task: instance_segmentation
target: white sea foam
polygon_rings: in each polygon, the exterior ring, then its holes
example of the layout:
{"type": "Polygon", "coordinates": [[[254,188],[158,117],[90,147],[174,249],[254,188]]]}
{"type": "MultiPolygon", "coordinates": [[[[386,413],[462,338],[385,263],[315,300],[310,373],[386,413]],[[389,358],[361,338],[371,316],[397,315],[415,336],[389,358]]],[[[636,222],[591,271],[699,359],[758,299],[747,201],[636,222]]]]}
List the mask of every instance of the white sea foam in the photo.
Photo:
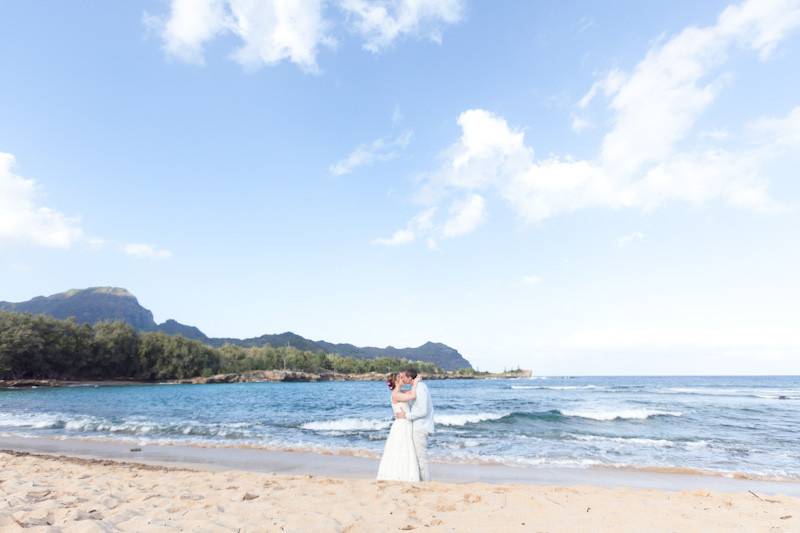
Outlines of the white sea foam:
{"type": "Polygon", "coordinates": [[[475,451],[464,449],[461,450],[451,450],[449,454],[443,456],[436,453],[437,458],[441,458],[447,462],[489,464],[501,464],[513,466],[538,466],[553,467],[576,468],[586,468],[605,464],[599,460],[591,459],[565,458],[539,457],[526,457],[476,453],[475,451]]]}
{"type": "Polygon", "coordinates": [[[584,409],[582,410],[560,410],[561,415],[569,417],[577,417],[602,421],[610,421],[620,419],[638,419],[642,420],[658,416],[669,416],[678,417],[682,416],[682,412],[674,411],[651,410],[645,409],[611,409],[607,410],[599,409],[584,409]]]}
{"type": "Polygon", "coordinates": [[[485,421],[497,420],[512,414],[508,412],[500,413],[491,413],[485,412],[483,413],[461,414],[447,414],[435,415],[435,423],[444,426],[463,426],[469,424],[474,424],[485,421]]]}
{"type": "Polygon", "coordinates": [[[663,439],[654,439],[634,437],[609,437],[597,435],[573,435],[576,440],[587,442],[612,443],[618,444],[655,447],[672,447],[678,444],[674,441],[663,439]]]}
{"type": "Polygon", "coordinates": [[[571,386],[542,386],[520,385],[512,385],[510,389],[525,389],[548,390],[587,390],[598,389],[599,387],[595,385],[571,386]]]}
{"type": "Polygon", "coordinates": [[[376,431],[385,429],[391,426],[391,421],[383,419],[347,418],[322,421],[317,421],[305,423],[300,426],[303,429],[314,431],[318,431],[331,432],[336,431],[340,432],[365,431],[376,431]]]}
{"type": "Polygon", "coordinates": [[[767,399],[780,399],[793,400],[800,399],[800,391],[793,389],[784,390],[778,389],[760,389],[756,388],[750,389],[713,387],[670,387],[655,391],[664,394],[678,394],[739,397],[749,397],[767,399]]]}
{"type": "Polygon", "coordinates": [[[240,438],[256,436],[256,432],[250,429],[247,423],[200,424],[195,422],[160,423],[141,417],[133,417],[117,422],[113,422],[105,419],[85,416],[70,419],[67,417],[55,427],[62,427],[66,432],[75,433],[105,433],[119,435],[146,436],[151,435],[193,435],[226,438],[240,438]]]}
{"type": "MultiPolygon", "coordinates": [[[[315,421],[302,424],[300,427],[307,430],[325,432],[377,431],[387,429],[391,424],[391,420],[379,419],[353,418],[345,418],[323,421],[315,421]]],[[[463,426],[469,424],[475,424],[480,422],[500,419],[510,414],[508,411],[504,413],[471,413],[443,414],[435,416],[435,423],[444,426],[463,426]]]]}
{"type": "Polygon", "coordinates": [[[67,420],[64,424],[64,429],[68,431],[97,431],[97,428],[103,424],[95,419],[86,417],[74,418],[76,419],[67,420]]]}
{"type": "Polygon", "coordinates": [[[55,414],[45,413],[30,414],[26,413],[21,413],[17,414],[11,413],[4,413],[0,412],[0,427],[11,428],[22,428],[47,429],[58,428],[62,426],[62,422],[59,416],[55,414]]]}
{"type": "Polygon", "coordinates": [[[764,390],[756,393],[755,396],[759,398],[767,399],[786,400],[796,400],[800,399],[800,395],[797,390],[790,390],[786,391],[776,390],[764,390]]]}
{"type": "Polygon", "coordinates": [[[684,394],[699,395],[722,396],[743,396],[751,395],[751,391],[733,388],[711,387],[668,387],[670,388],[660,389],[655,392],[658,392],[668,394],[684,394]]]}

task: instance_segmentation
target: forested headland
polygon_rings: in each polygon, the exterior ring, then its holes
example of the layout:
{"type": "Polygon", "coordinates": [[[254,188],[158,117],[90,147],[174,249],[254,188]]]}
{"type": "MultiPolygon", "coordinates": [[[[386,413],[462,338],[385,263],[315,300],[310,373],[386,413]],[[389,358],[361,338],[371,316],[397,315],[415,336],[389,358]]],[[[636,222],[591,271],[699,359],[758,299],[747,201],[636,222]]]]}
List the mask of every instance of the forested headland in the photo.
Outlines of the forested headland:
{"type": "MultiPolygon", "coordinates": [[[[306,372],[334,372],[348,374],[397,371],[409,365],[408,360],[387,358],[361,359],[279,346],[242,347],[229,344],[214,348],[200,342],[159,332],[140,332],[124,322],[99,322],[93,325],[79,324],[73,320],[61,320],[42,315],[0,311],[0,379],[114,380],[161,381],[257,370],[288,370],[306,372]]],[[[441,369],[431,363],[415,361],[414,366],[424,373],[442,373],[441,369]]]]}

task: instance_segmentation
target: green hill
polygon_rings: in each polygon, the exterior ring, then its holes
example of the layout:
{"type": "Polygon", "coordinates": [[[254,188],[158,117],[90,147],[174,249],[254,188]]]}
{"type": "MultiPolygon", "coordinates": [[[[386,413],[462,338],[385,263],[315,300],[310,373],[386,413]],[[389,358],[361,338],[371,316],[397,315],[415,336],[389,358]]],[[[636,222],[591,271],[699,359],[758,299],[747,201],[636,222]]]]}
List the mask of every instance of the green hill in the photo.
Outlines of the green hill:
{"type": "Polygon", "coordinates": [[[360,347],[350,344],[340,344],[311,340],[291,332],[264,335],[247,339],[227,338],[210,338],[199,329],[170,319],[160,324],[155,322],[151,311],[140,305],[136,297],[124,288],[108,287],[93,287],[81,290],[75,289],[49,296],[39,296],[24,302],[0,302],[0,310],[46,315],[60,319],[74,318],[78,323],[93,324],[103,321],[122,321],[141,331],[161,332],[199,341],[214,347],[230,344],[247,347],[270,345],[275,347],[288,346],[301,350],[318,351],[361,359],[396,358],[430,362],[445,370],[457,370],[471,367],[470,363],[455,349],[441,343],[428,342],[418,347],[398,348],[360,347]]]}

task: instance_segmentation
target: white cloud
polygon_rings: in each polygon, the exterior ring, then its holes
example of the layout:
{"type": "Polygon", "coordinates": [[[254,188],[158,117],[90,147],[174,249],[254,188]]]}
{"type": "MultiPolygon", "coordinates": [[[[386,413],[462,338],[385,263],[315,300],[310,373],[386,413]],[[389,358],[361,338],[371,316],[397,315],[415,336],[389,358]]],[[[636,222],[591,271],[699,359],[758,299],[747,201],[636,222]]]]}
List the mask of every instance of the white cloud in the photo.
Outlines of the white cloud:
{"type": "Polygon", "coordinates": [[[225,2],[221,0],[172,0],[169,17],[165,20],[146,14],[144,18],[145,24],[154,30],[160,30],[166,53],[183,61],[196,64],[204,64],[203,49],[204,44],[226,30],[226,21],[225,2]]]}
{"type": "Polygon", "coordinates": [[[476,194],[472,194],[464,198],[457,200],[451,205],[448,218],[445,222],[442,229],[442,236],[446,238],[463,235],[474,231],[483,221],[485,217],[485,202],[482,196],[476,194]]]}
{"type": "Polygon", "coordinates": [[[645,234],[637,231],[620,237],[617,239],[617,243],[618,247],[625,247],[636,242],[643,241],[645,238],[645,234]]]}
{"type": "Polygon", "coordinates": [[[604,165],[616,173],[632,173],[641,169],[644,164],[662,161],[672,153],[675,145],[694,125],[697,118],[714,100],[725,81],[724,77],[714,75],[715,69],[726,61],[729,50],[737,45],[756,50],[764,58],[789,31],[800,27],[800,3],[796,0],[749,0],[739,5],[726,8],[720,15],[715,25],[702,28],[689,27],[665,42],[650,49],[645,57],[625,80],[612,88],[609,106],[614,114],[614,127],[604,138],[600,157],[604,165]]]}
{"type": "Polygon", "coordinates": [[[427,37],[436,42],[441,42],[441,27],[446,24],[455,24],[461,20],[464,9],[463,0],[341,0],[341,8],[352,18],[354,29],[365,38],[364,48],[376,53],[390,45],[401,36],[412,35],[427,37]]]}
{"type": "Polygon", "coordinates": [[[376,244],[391,246],[405,244],[415,241],[415,233],[409,229],[401,229],[396,231],[388,238],[379,238],[374,240],[373,243],[376,244]]]}
{"type": "Polygon", "coordinates": [[[586,108],[597,95],[601,91],[605,96],[609,96],[617,92],[623,83],[626,81],[627,75],[618,69],[612,69],[604,79],[595,82],[577,104],[579,108],[586,108]]]}
{"type": "Polygon", "coordinates": [[[204,46],[213,39],[228,34],[237,36],[243,43],[233,54],[234,59],[247,68],[252,69],[289,60],[310,73],[318,70],[316,58],[320,46],[333,46],[336,42],[328,33],[329,24],[323,17],[323,0],[171,0],[169,16],[161,18],[145,14],[145,24],[159,31],[167,54],[180,60],[196,64],[204,64],[204,46]]]}
{"type": "Polygon", "coordinates": [[[571,126],[573,130],[577,133],[579,133],[587,128],[591,127],[591,123],[587,120],[577,115],[573,114],[571,118],[571,126]]]}
{"type": "Polygon", "coordinates": [[[720,128],[717,128],[705,131],[704,131],[699,134],[699,137],[703,139],[709,139],[715,141],[723,141],[729,138],[730,134],[727,130],[720,128]]]}
{"type": "MultiPolygon", "coordinates": [[[[374,240],[372,244],[386,245],[391,246],[411,243],[414,242],[419,234],[429,232],[433,226],[433,219],[437,210],[436,208],[428,208],[419,213],[409,221],[406,227],[395,231],[389,238],[379,238],[374,240]]],[[[428,244],[432,249],[436,247],[435,241],[429,239],[428,244]]]]}
{"type": "MultiPolygon", "coordinates": [[[[790,112],[786,117],[763,119],[747,127],[753,140],[745,149],[677,150],[678,143],[688,137],[699,115],[712,103],[722,85],[720,76],[713,76],[734,46],[744,46],[766,57],[789,31],[800,26],[800,0],[752,0],[723,10],[715,25],[703,28],[691,27],[653,46],[629,75],[615,69],[593,85],[577,106],[587,108],[601,93],[610,99],[611,124],[594,159],[575,159],[568,155],[536,159],[521,129],[511,127],[504,118],[482,109],[465,110],[458,118],[462,136],[443,153],[441,167],[423,178],[417,197],[423,204],[436,205],[493,189],[526,221],[532,222],[590,207],[654,209],[668,202],[680,201],[699,206],[718,200],[731,206],[763,212],[776,212],[782,208],[769,196],[763,170],[772,160],[800,148],[800,107],[790,112]]],[[[450,236],[467,234],[485,217],[485,206],[482,201],[473,218],[479,222],[458,226],[460,231],[450,231],[450,236]]]]}
{"type": "Polygon", "coordinates": [[[15,174],[13,170],[15,160],[14,155],[0,152],[0,242],[7,241],[30,243],[41,246],[56,248],[68,248],[81,239],[83,232],[77,218],[67,216],[40,203],[39,198],[40,194],[39,187],[35,181],[15,174]]]}
{"type": "Polygon", "coordinates": [[[124,253],[131,256],[154,259],[163,259],[171,257],[172,255],[171,251],[148,244],[140,243],[131,243],[123,245],[122,249],[124,253]]]}
{"type": "MultiPolygon", "coordinates": [[[[11,154],[0,152],[0,245],[4,242],[33,244],[42,247],[67,249],[79,243],[91,250],[97,251],[113,243],[102,238],[86,236],[78,218],[65,215],[58,211],[42,205],[40,201],[41,190],[35,180],[23,177],[14,173],[15,157],[11,154]]],[[[163,258],[172,256],[170,251],[146,244],[125,244],[119,249],[129,255],[142,257],[163,258]]]]}
{"type": "Polygon", "coordinates": [[[382,138],[374,140],[370,143],[359,145],[347,156],[329,167],[329,172],[334,175],[339,176],[347,174],[359,167],[366,166],[375,162],[391,160],[397,156],[399,152],[406,148],[409,144],[413,136],[413,131],[407,130],[398,135],[396,138],[387,140],[382,138]]]}
{"type": "Polygon", "coordinates": [[[523,276],[522,280],[523,284],[530,286],[535,286],[541,284],[544,280],[540,275],[533,274],[523,276]]]}
{"type": "Polygon", "coordinates": [[[779,150],[792,148],[800,145],[800,106],[796,106],[786,117],[763,117],[747,125],[747,129],[752,142],[761,146],[770,145],[779,150]]]}
{"type": "Polygon", "coordinates": [[[322,0],[229,0],[230,8],[233,15],[232,31],[241,38],[244,44],[234,55],[237,61],[249,68],[275,64],[287,59],[308,71],[313,72],[318,71],[316,57],[319,46],[335,46],[335,40],[328,33],[328,24],[323,18],[322,12],[323,4],[322,0]]]}
{"type": "Polygon", "coordinates": [[[317,55],[322,47],[336,47],[337,42],[332,32],[334,25],[324,12],[329,5],[345,14],[347,26],[365,39],[364,48],[376,52],[388,46],[402,36],[423,36],[440,43],[442,26],[459,22],[463,12],[463,0],[337,0],[333,2],[322,0],[170,0],[168,13],[164,15],[143,14],[143,21],[146,27],[160,36],[166,55],[193,64],[204,65],[204,47],[215,39],[225,36],[236,36],[242,44],[231,56],[248,70],[289,60],[308,72],[318,72],[317,55]]]}

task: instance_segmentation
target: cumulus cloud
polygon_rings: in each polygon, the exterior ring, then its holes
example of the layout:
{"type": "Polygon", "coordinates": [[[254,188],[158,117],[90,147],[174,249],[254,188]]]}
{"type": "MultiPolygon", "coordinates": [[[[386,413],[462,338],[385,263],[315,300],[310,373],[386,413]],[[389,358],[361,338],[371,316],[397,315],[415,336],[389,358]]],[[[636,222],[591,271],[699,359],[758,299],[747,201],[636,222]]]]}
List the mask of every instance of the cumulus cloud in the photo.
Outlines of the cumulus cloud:
{"type": "MultiPolygon", "coordinates": [[[[68,216],[41,203],[41,188],[35,180],[17,175],[14,170],[14,155],[0,152],[0,243],[27,244],[49,248],[68,249],[76,245],[81,245],[90,250],[99,251],[112,242],[93,236],[86,236],[78,217],[68,216]]],[[[120,247],[121,251],[129,255],[156,258],[163,258],[171,256],[170,251],[145,244],[128,244],[120,247]]]]}
{"type": "Polygon", "coordinates": [[[628,77],[609,74],[606,79],[607,93],[611,98],[609,105],[614,114],[614,127],[604,138],[600,157],[604,165],[616,172],[625,173],[635,172],[645,164],[660,161],[671,154],[676,143],[684,138],[699,116],[714,100],[725,83],[725,78],[715,74],[715,69],[726,61],[729,51],[737,45],[757,51],[764,59],[788,33],[800,26],[800,3],[796,0],[750,0],[741,4],[728,7],[720,15],[715,25],[703,28],[689,27],[665,42],[652,48],[628,77]],[[625,79],[617,83],[608,83],[611,78],[625,79]]]}
{"type": "Polygon", "coordinates": [[[204,64],[204,48],[208,43],[221,36],[236,36],[242,44],[231,56],[248,70],[289,60],[308,72],[318,72],[317,56],[321,47],[336,47],[337,41],[333,34],[334,24],[325,14],[326,7],[331,6],[343,13],[350,28],[364,39],[364,48],[376,52],[388,46],[400,37],[412,35],[421,36],[440,42],[442,26],[459,22],[463,12],[463,0],[340,0],[332,2],[321,0],[170,0],[168,13],[161,15],[144,14],[143,23],[160,36],[166,55],[198,66],[204,64]]]}
{"type": "Polygon", "coordinates": [[[163,19],[145,13],[144,20],[145,24],[153,30],[160,31],[166,53],[183,61],[196,64],[204,64],[203,49],[205,43],[225,31],[227,25],[226,20],[225,3],[221,0],[172,0],[169,16],[163,19]]]}
{"type": "Polygon", "coordinates": [[[136,257],[155,259],[165,259],[171,257],[172,255],[171,251],[149,244],[141,243],[130,243],[122,246],[122,249],[125,254],[136,257]]]}
{"type": "Polygon", "coordinates": [[[55,248],[68,248],[81,239],[83,232],[78,219],[64,214],[41,204],[39,185],[33,180],[17,175],[14,171],[15,158],[12,154],[0,153],[0,241],[29,243],[41,246],[55,248]]]}
{"type": "Polygon", "coordinates": [[[400,37],[408,35],[424,36],[436,42],[441,42],[441,29],[443,25],[454,24],[461,20],[464,9],[463,0],[341,0],[341,7],[351,18],[355,30],[364,37],[364,48],[373,52],[377,52],[387,47],[400,37]]]}
{"type": "Polygon", "coordinates": [[[406,130],[398,135],[397,137],[388,139],[380,138],[368,143],[359,145],[349,154],[341,160],[329,166],[329,172],[334,175],[339,176],[351,173],[357,168],[369,165],[376,162],[387,161],[395,158],[403,150],[409,145],[414,133],[410,130],[406,130]]]}
{"type": "Polygon", "coordinates": [[[215,38],[225,35],[234,35],[240,39],[241,45],[233,54],[233,58],[249,70],[265,65],[271,65],[287,60],[310,72],[318,71],[316,56],[321,46],[335,46],[335,39],[329,34],[329,24],[323,17],[323,0],[171,0],[169,13],[162,17],[145,14],[145,24],[159,33],[166,53],[171,57],[194,64],[204,64],[204,46],[215,38]]]}
{"type": "MultiPolygon", "coordinates": [[[[504,118],[484,109],[466,110],[458,118],[462,136],[443,153],[441,167],[425,175],[417,195],[420,202],[436,205],[492,191],[505,200],[520,217],[532,223],[587,208],[637,208],[649,211],[669,202],[683,202],[698,206],[717,200],[734,207],[764,212],[778,212],[782,207],[769,196],[763,170],[772,160],[800,148],[800,107],[783,117],[761,119],[745,127],[751,140],[745,148],[678,149],[678,143],[688,137],[701,113],[715,100],[725,77],[717,72],[733,48],[744,47],[765,59],[790,31],[800,26],[800,0],[751,0],[725,9],[712,27],[690,27],[652,47],[629,74],[615,69],[596,82],[576,106],[586,108],[603,95],[612,119],[594,158],[580,160],[565,154],[536,159],[533,148],[526,143],[523,129],[511,126],[504,118]]],[[[476,221],[448,235],[464,235],[477,227],[485,215],[485,206],[482,201],[476,221]]],[[[442,223],[433,223],[431,233],[441,233],[442,223]]]]}

